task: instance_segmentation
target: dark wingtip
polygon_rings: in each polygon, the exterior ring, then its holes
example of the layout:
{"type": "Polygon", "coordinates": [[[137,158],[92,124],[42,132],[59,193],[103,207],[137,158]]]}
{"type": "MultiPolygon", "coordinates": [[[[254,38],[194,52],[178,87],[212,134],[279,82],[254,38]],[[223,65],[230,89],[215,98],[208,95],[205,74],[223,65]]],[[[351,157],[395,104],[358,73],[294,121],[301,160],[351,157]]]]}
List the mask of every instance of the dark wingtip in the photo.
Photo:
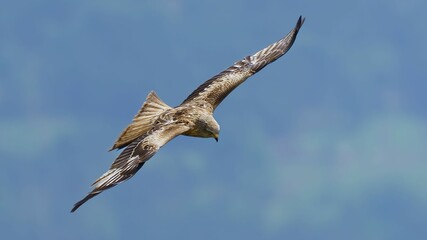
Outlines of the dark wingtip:
{"type": "Polygon", "coordinates": [[[301,14],[296,24],[295,28],[297,31],[301,28],[305,21],[305,16],[304,18],[301,14]]]}
{"type": "Polygon", "coordinates": [[[76,211],[79,207],[92,198],[99,194],[100,192],[92,192],[90,193],[84,198],[78,202],[74,204],[74,205],[70,212],[72,213],[76,211]]]}
{"type": "Polygon", "coordinates": [[[70,212],[72,213],[76,211],[83,203],[80,204],[76,203],[73,207],[70,212]]]}

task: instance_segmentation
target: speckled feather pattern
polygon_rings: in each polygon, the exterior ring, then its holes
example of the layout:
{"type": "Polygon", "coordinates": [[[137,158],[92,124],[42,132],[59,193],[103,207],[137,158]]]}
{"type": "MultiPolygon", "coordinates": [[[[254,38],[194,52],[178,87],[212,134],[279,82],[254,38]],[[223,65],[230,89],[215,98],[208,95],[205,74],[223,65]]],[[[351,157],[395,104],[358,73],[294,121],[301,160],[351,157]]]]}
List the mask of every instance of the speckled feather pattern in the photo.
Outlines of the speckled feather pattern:
{"type": "Polygon", "coordinates": [[[295,27],[283,38],[250,56],[244,58],[202,84],[195,90],[177,107],[173,108],[164,103],[154,92],[150,92],[140,110],[135,116],[131,124],[124,129],[110,150],[124,148],[111,166],[112,167],[92,184],[93,190],[84,198],[75,204],[71,211],[72,213],[87,201],[103,191],[131,178],[161,147],[178,135],[218,139],[220,127],[212,115],[215,109],[229,93],[251,76],[282,56],[291,48],[301,27],[304,22],[304,18],[300,17],[295,27]]]}

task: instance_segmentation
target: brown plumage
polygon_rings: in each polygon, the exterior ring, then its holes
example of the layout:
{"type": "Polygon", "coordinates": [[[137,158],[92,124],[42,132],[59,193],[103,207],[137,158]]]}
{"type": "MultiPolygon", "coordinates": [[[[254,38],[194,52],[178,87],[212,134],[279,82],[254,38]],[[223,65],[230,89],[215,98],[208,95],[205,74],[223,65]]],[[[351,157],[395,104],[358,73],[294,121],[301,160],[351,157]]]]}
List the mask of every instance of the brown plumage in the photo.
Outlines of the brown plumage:
{"type": "Polygon", "coordinates": [[[73,212],[90,199],[102,192],[130,178],[164,145],[178,135],[218,139],[220,127],[212,115],[215,109],[229,93],[251,76],[282,56],[291,48],[304,21],[304,17],[299,17],[296,26],[285,37],[250,56],[244,58],[204,83],[195,90],[177,107],[173,108],[164,103],[154,92],[149,93],[145,102],[128,127],[120,135],[110,150],[125,148],[114,161],[109,170],[105,173],[92,184],[93,190],[84,198],[75,204],[71,211],[73,212]]]}

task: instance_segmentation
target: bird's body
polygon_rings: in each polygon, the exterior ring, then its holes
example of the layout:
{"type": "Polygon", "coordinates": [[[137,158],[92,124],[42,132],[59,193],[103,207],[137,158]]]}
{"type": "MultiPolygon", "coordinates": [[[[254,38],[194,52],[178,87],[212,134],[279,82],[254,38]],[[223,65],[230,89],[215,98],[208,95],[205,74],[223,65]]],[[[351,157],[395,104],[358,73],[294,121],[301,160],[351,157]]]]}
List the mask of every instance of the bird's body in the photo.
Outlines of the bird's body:
{"type": "Polygon", "coordinates": [[[248,78],[285,54],[293,44],[300,28],[304,22],[304,18],[300,17],[294,29],[283,38],[258,52],[239,61],[227,69],[205,82],[195,90],[178,106],[173,108],[164,103],[154,92],[150,92],[140,110],[135,116],[132,122],[120,135],[110,150],[124,148],[111,166],[109,170],[93,183],[93,190],[83,199],[75,204],[71,212],[73,212],[87,201],[102,192],[130,178],[164,145],[178,135],[183,135],[195,137],[218,139],[220,128],[213,115],[215,109],[228,94],[248,78]]]}

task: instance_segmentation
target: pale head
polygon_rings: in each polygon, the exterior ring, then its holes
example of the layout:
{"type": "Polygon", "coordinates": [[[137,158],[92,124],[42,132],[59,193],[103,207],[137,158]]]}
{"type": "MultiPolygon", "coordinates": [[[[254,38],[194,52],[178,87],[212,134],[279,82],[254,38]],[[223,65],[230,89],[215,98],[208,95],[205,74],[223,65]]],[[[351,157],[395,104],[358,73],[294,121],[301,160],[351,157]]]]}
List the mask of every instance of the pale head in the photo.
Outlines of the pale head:
{"type": "Polygon", "coordinates": [[[200,133],[199,131],[200,137],[205,137],[209,138],[211,137],[218,141],[219,134],[220,130],[220,126],[211,114],[202,114],[197,121],[196,125],[197,124],[200,131],[200,133]]]}

